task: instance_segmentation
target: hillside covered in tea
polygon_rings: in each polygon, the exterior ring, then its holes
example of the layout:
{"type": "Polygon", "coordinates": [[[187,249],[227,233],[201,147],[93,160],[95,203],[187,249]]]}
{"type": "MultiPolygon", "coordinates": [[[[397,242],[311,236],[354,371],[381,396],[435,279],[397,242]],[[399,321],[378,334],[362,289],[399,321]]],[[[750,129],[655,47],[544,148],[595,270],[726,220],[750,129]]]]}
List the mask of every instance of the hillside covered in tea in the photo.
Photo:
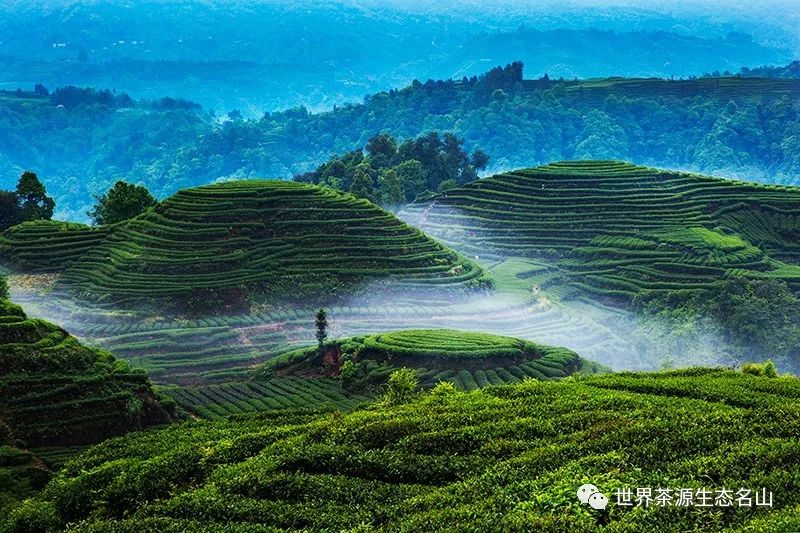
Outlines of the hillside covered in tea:
{"type": "Polygon", "coordinates": [[[24,271],[61,272],[56,289],[102,305],[143,306],[193,314],[247,311],[251,304],[326,303],[365,291],[417,290],[466,292],[491,286],[483,268],[436,242],[367,201],[322,187],[281,181],[235,181],[184,190],[136,218],[105,229],[48,222],[29,223],[9,230],[0,241],[0,254],[14,266],[24,271]]]}
{"type": "Polygon", "coordinates": [[[599,298],[629,301],[645,293],[655,295],[677,290],[683,293],[710,288],[727,276],[785,280],[794,290],[800,288],[800,232],[800,188],[759,185],[608,161],[574,161],[521,170],[488,178],[439,195],[428,202],[409,206],[401,216],[444,241],[461,243],[465,249],[522,257],[546,257],[554,261],[569,284],[599,298]]]}
{"type": "Polygon", "coordinates": [[[461,393],[445,383],[407,403],[386,401],[349,413],[314,414],[286,412],[234,418],[223,422],[194,422],[111,440],[93,448],[65,467],[38,498],[19,507],[5,522],[11,530],[62,529],[70,522],[74,531],[166,531],[385,530],[578,531],[788,531],[800,528],[800,466],[796,436],[800,428],[800,381],[791,377],[762,377],[724,370],[691,369],[659,373],[627,373],[548,382],[534,381],[461,393]],[[716,490],[752,489],[751,499],[763,488],[773,493],[772,506],[676,507],[678,488],[716,490]],[[662,487],[675,490],[669,506],[624,506],[614,503],[617,488],[662,487]],[[579,503],[575,491],[582,483],[593,483],[608,495],[611,503],[604,513],[579,503]]]}
{"type": "Polygon", "coordinates": [[[63,271],[68,265],[101,243],[108,235],[111,229],[108,225],[95,227],[82,224],[47,220],[36,220],[22,223],[7,229],[0,236],[0,249],[4,262],[18,270],[31,273],[54,273],[63,271]]]}
{"type": "Polygon", "coordinates": [[[23,497],[49,477],[60,456],[74,454],[71,450],[127,432],[170,422],[174,416],[174,402],[157,398],[145,373],[131,369],[125,362],[116,359],[108,352],[86,347],[62,329],[45,321],[27,317],[22,309],[5,299],[5,281],[0,277],[0,515],[5,506],[23,497]]]}
{"type": "Polygon", "coordinates": [[[282,374],[311,374],[328,371],[340,374],[345,388],[357,390],[384,383],[392,371],[405,366],[414,369],[423,387],[432,387],[442,381],[450,382],[462,389],[469,390],[486,386],[520,382],[526,379],[546,380],[566,377],[576,372],[592,373],[598,366],[581,358],[571,350],[536,344],[527,340],[488,334],[442,329],[398,331],[361,337],[354,337],[326,344],[321,358],[317,347],[294,350],[271,359],[264,365],[264,372],[282,374]]]}
{"type": "Polygon", "coordinates": [[[759,354],[758,358],[777,357],[786,369],[800,369],[800,324],[796,313],[800,283],[800,188],[762,185],[607,161],[571,161],[493,176],[441,194],[426,202],[409,205],[399,216],[408,222],[475,257],[525,257],[550,265],[517,275],[534,283],[535,288],[568,300],[589,300],[606,305],[647,312],[658,317],[648,335],[668,342],[664,349],[679,358],[710,352],[732,351],[734,355],[717,359],[717,363],[736,363],[759,354]]]}
{"type": "Polygon", "coordinates": [[[411,368],[422,388],[432,388],[440,382],[448,382],[463,390],[520,382],[527,379],[548,380],[560,379],[576,373],[588,374],[606,370],[602,366],[582,358],[569,349],[543,345],[520,339],[482,333],[441,329],[429,330],[403,330],[380,334],[327,341],[321,353],[317,346],[291,349],[272,356],[254,372],[249,380],[197,386],[167,387],[162,390],[170,396],[187,412],[206,419],[219,419],[230,415],[293,408],[312,409],[317,408],[346,410],[373,399],[383,391],[392,372],[402,368],[411,368]]]}

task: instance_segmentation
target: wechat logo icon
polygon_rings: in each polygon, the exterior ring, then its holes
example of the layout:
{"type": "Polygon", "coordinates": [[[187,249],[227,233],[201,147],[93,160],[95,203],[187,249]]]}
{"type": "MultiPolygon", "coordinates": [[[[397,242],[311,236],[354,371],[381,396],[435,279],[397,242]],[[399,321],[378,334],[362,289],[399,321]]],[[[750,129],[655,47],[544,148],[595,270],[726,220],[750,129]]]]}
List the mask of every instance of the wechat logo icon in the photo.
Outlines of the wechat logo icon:
{"type": "Polygon", "coordinates": [[[608,504],[608,499],[606,495],[600,492],[596,486],[592,484],[584,484],[578,489],[577,494],[579,501],[583,504],[588,504],[592,509],[601,510],[605,509],[608,504]]]}

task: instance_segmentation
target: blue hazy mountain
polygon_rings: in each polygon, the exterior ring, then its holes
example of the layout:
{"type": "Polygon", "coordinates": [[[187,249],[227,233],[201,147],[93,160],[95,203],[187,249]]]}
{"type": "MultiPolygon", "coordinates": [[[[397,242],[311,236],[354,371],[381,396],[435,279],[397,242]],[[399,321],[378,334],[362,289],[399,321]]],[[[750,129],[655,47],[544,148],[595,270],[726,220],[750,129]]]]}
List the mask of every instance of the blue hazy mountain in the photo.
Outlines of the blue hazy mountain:
{"type": "Polygon", "coordinates": [[[299,105],[318,110],[421,79],[442,79],[477,74],[497,64],[523,60],[530,75],[547,72],[554,77],[633,76],[685,76],[717,71],[737,71],[744,66],[788,64],[798,49],[790,26],[797,9],[785,8],[780,18],[768,6],[731,8],[715,2],[691,6],[677,2],[628,2],[624,5],[597,7],[590,3],[462,2],[445,8],[433,2],[310,1],[298,0],[202,2],[107,1],[83,2],[48,1],[24,2],[13,0],[0,6],[0,89],[31,88],[35,82],[51,87],[67,85],[92,86],[126,91],[136,98],[184,97],[221,112],[236,108],[248,116],[299,105]]]}
{"type": "Polygon", "coordinates": [[[737,72],[742,66],[766,63],[771,64],[787,64],[793,57],[788,49],[773,48],[759,44],[748,34],[732,32],[722,38],[702,38],[665,31],[614,32],[595,29],[583,30],[564,29],[543,31],[522,27],[512,32],[498,33],[479,36],[452,53],[437,66],[437,70],[448,71],[455,77],[479,73],[497,64],[504,64],[512,60],[524,61],[528,74],[540,76],[546,74],[553,78],[589,78],[622,75],[632,77],[685,77],[715,71],[737,72]]]}

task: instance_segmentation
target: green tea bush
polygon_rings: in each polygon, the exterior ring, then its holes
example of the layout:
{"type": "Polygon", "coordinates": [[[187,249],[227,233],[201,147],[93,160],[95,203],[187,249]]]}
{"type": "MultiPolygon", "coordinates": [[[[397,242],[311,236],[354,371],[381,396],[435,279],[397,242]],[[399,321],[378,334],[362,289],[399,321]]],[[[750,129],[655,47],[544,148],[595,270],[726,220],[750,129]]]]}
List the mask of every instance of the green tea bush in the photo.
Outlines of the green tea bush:
{"type": "Polygon", "coordinates": [[[725,369],[699,369],[586,376],[580,380],[532,381],[462,393],[445,384],[402,403],[379,402],[350,412],[314,414],[287,411],[237,417],[224,421],[187,423],[112,439],[88,450],[65,467],[39,497],[9,515],[5,529],[24,531],[38,515],[55,531],[69,524],[79,531],[134,531],[136,527],[193,530],[257,531],[263,528],[298,530],[404,530],[451,531],[455,529],[490,531],[791,531],[796,525],[800,499],[797,482],[800,381],[793,379],[758,379],[725,369]],[[617,505],[613,493],[618,487],[664,487],[679,488],[765,488],[775,493],[772,507],[689,509],[617,505]],[[578,485],[591,482],[610,495],[610,505],[603,514],[580,504],[575,495],[578,485]]]}
{"type": "Polygon", "coordinates": [[[419,385],[419,379],[414,371],[408,368],[402,368],[392,372],[387,383],[386,401],[392,404],[403,403],[409,400],[417,390],[419,385]]]}
{"type": "Polygon", "coordinates": [[[776,364],[769,358],[766,362],[760,364],[751,362],[743,364],[741,368],[742,373],[748,374],[756,376],[761,376],[770,378],[774,378],[778,376],[776,364]]]}

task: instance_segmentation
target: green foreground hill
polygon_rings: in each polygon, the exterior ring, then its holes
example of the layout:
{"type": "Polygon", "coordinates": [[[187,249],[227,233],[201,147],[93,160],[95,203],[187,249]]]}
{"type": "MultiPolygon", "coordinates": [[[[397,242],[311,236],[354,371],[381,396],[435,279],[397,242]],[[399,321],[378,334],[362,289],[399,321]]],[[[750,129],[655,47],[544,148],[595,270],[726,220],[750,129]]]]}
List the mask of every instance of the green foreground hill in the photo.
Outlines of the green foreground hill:
{"type": "Polygon", "coordinates": [[[5,282],[0,277],[0,515],[5,506],[24,496],[50,476],[51,470],[60,455],[69,455],[71,447],[89,445],[126,432],[171,422],[174,411],[174,402],[158,400],[144,372],[132,370],[122,361],[116,360],[107,352],[86,347],[62,329],[42,320],[28,318],[21,308],[5,299],[5,282]]]}
{"type": "Polygon", "coordinates": [[[182,191],[135,219],[106,228],[95,229],[73,224],[39,222],[20,225],[6,232],[0,242],[0,257],[25,272],[62,272],[57,288],[93,302],[123,306],[147,306],[193,313],[241,312],[252,304],[325,303],[370,290],[387,293],[397,289],[452,290],[469,290],[490,285],[485,270],[367,201],[323,188],[288,181],[233,181],[182,191]]]}
{"type": "Polygon", "coordinates": [[[158,423],[168,422],[170,418],[163,406],[155,399],[146,374],[129,368],[125,362],[117,360],[108,352],[86,347],[62,329],[43,320],[28,318],[21,308],[5,300],[0,300],[0,429],[6,429],[10,438],[32,446],[87,444],[130,430],[158,423]]]}
{"type": "Polygon", "coordinates": [[[740,276],[756,279],[781,279],[796,291],[800,288],[800,188],[762,185],[643,167],[612,161],[570,161],[493,176],[442,194],[425,203],[409,206],[402,214],[403,218],[432,235],[476,253],[552,259],[558,267],[561,281],[570,285],[574,291],[607,301],[630,302],[637,297],[647,298],[712,289],[725,278],[740,276]]]}
{"type": "Polygon", "coordinates": [[[463,393],[443,384],[405,404],[380,403],[349,413],[308,414],[291,412],[236,418],[223,422],[192,422],[114,439],[89,450],[67,465],[38,498],[25,504],[9,516],[6,526],[23,532],[45,527],[57,530],[72,522],[72,531],[276,531],[281,530],[532,531],[788,531],[800,528],[800,380],[758,377],[725,370],[691,369],[671,372],[606,375],[552,382],[533,381],[463,393]],[[614,490],[639,487],[705,490],[766,490],[773,492],[772,506],[684,507],[673,505],[624,507],[615,502],[614,490]],[[580,504],[575,493],[583,483],[594,483],[612,501],[604,513],[580,504]]]}

